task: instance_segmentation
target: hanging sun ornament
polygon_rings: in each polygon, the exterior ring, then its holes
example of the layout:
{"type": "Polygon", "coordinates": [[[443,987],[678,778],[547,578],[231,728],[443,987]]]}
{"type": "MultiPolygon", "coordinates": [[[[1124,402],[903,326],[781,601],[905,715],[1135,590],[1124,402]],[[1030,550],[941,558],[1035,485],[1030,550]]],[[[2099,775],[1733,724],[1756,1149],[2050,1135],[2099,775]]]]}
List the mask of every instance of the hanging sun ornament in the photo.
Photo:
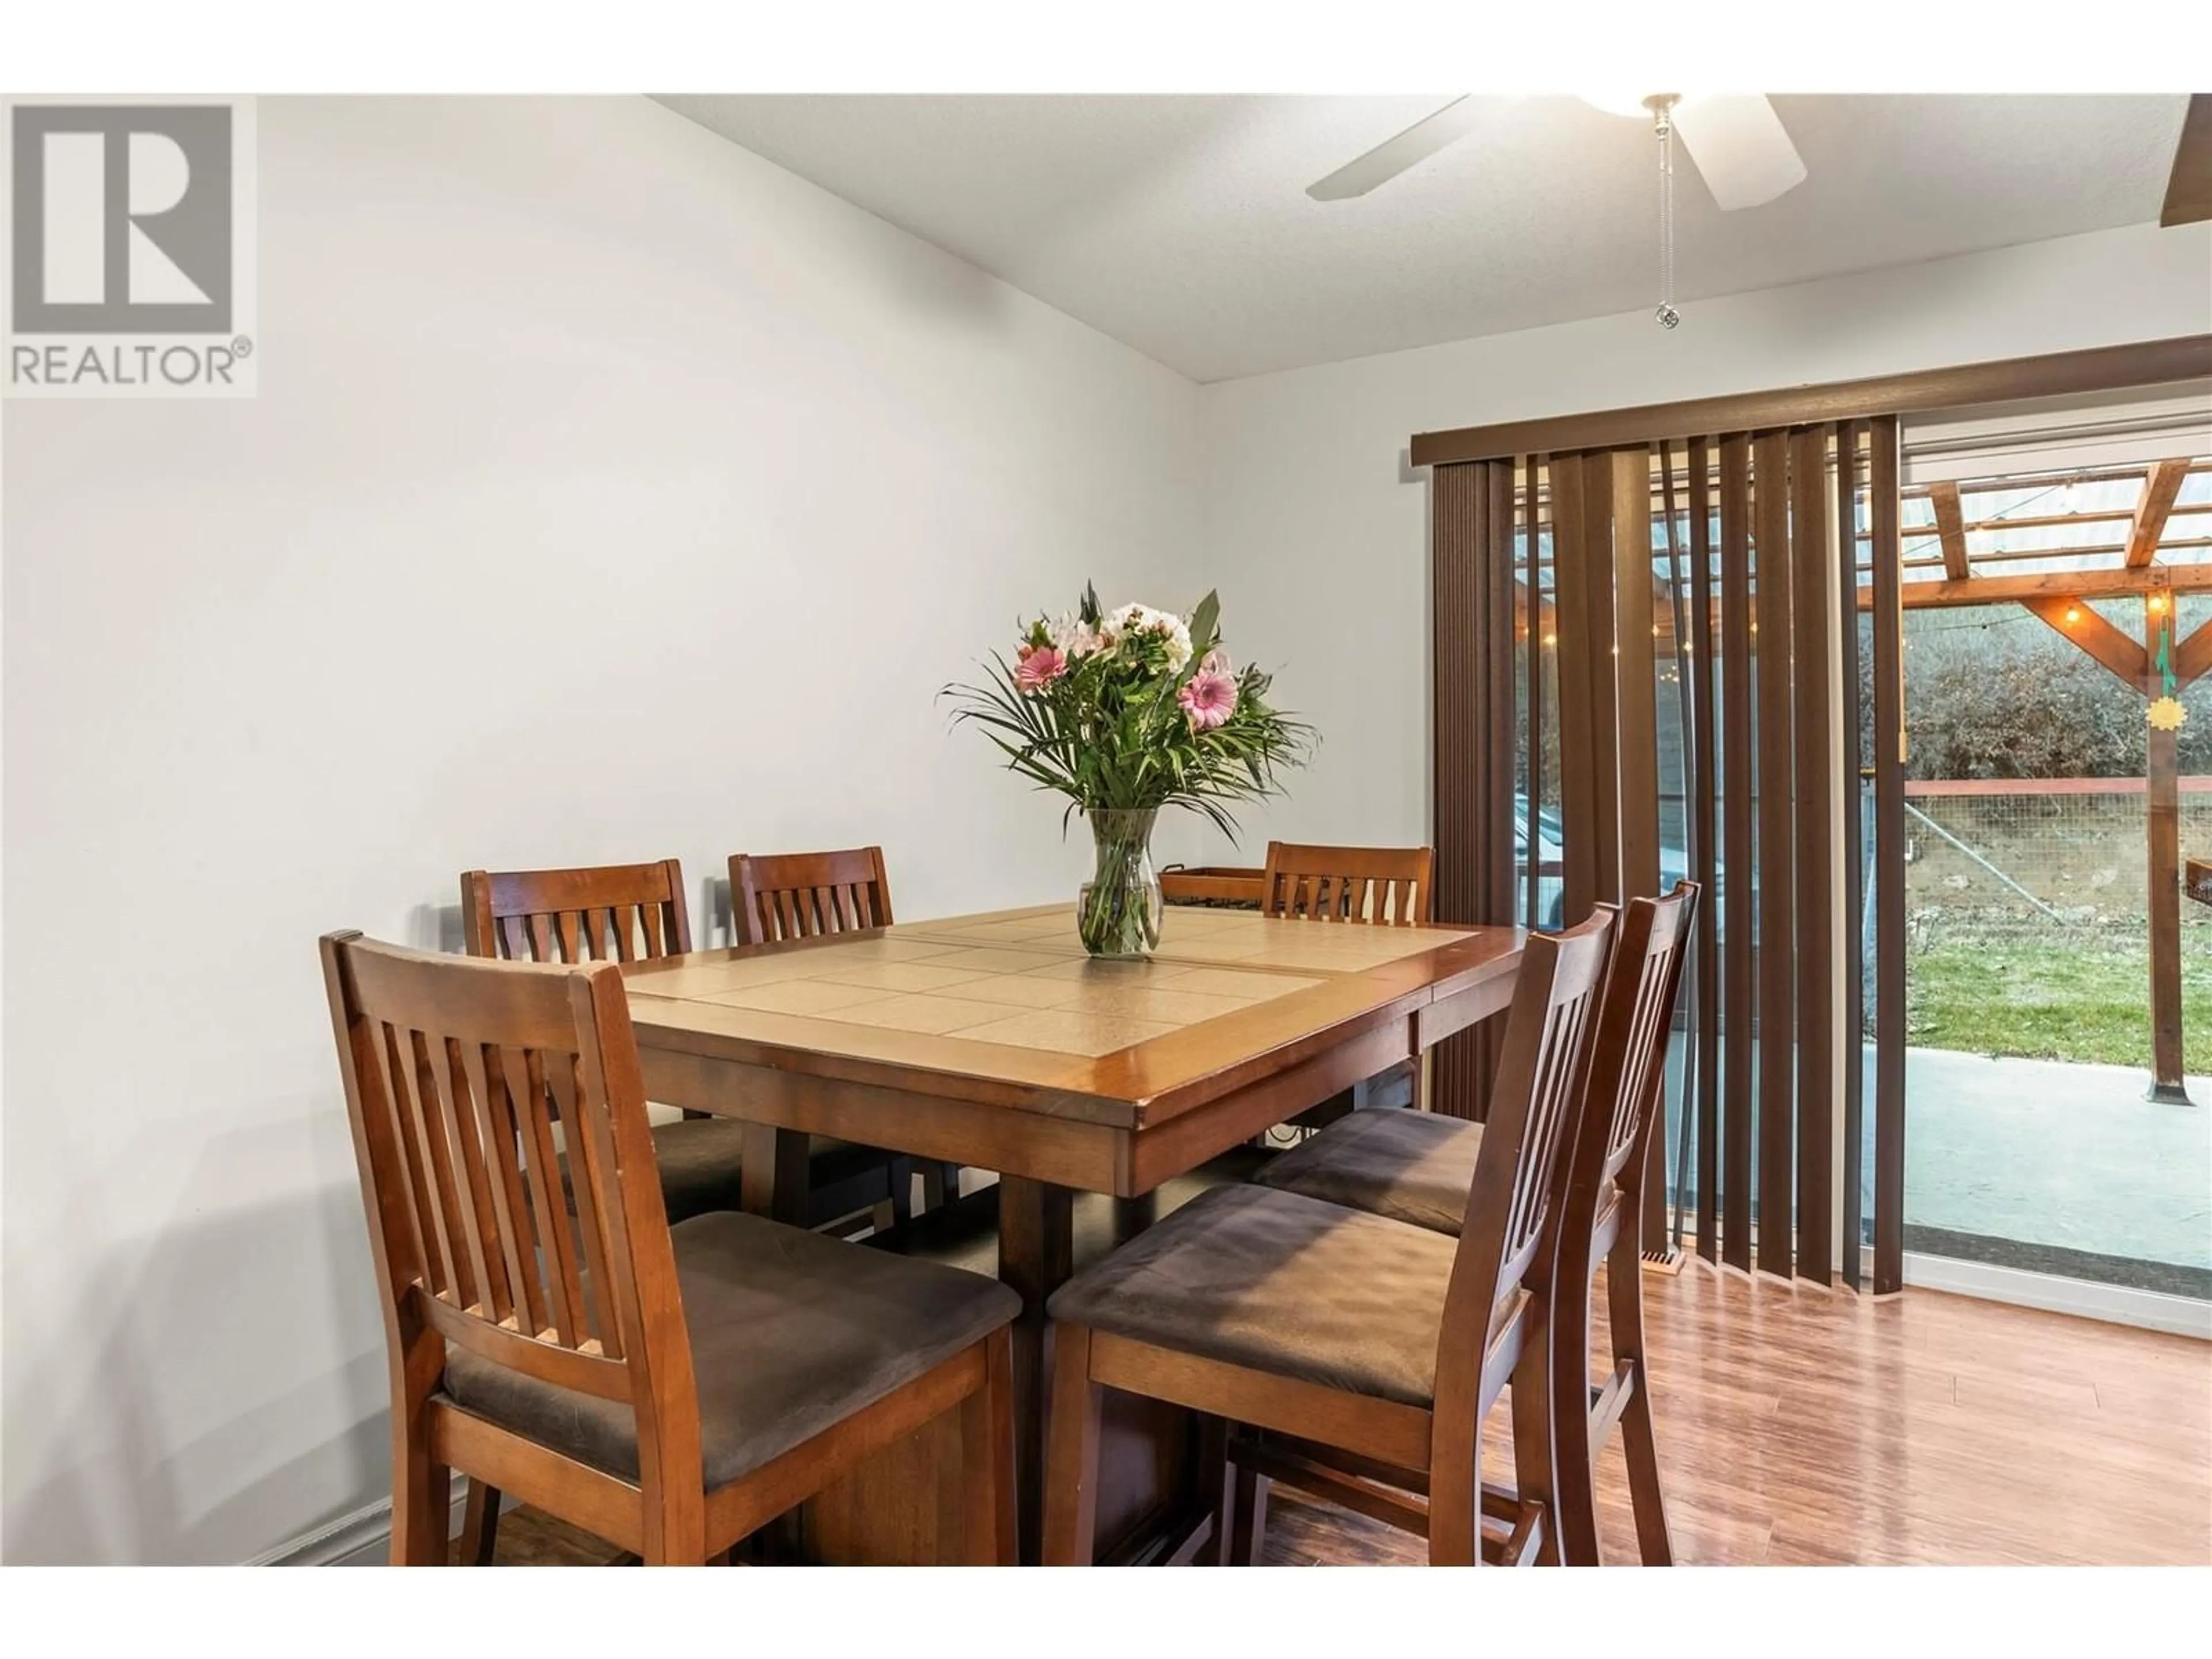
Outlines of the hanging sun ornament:
{"type": "Polygon", "coordinates": [[[2160,642],[2154,665],[2160,673],[2162,695],[2149,703],[2146,715],[2148,725],[2154,729],[2167,732],[2178,731],[2186,720],[2187,712],[2174,695],[2179,684],[2172,665],[2172,619],[2171,605],[2161,608],[2160,624],[2160,642]]]}

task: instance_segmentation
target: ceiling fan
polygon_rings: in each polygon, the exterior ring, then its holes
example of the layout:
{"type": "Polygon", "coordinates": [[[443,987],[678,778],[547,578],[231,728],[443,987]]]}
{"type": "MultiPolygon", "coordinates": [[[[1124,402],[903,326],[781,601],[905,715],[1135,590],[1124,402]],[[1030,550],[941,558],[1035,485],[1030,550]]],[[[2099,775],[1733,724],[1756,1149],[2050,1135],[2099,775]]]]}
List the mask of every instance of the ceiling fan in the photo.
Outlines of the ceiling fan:
{"type": "MultiPolygon", "coordinates": [[[[1680,321],[1673,301],[1673,143],[1678,136],[1722,210],[1758,207],[1784,194],[1807,178],[1806,167],[1768,99],[1759,94],[1687,94],[1668,93],[1636,98],[1589,97],[1583,100],[1609,112],[1626,115],[1650,113],[1660,150],[1662,300],[1656,319],[1670,329],[1680,321]]],[[[1451,144],[1474,129],[1483,112],[1480,102],[1472,95],[1458,98],[1312,185],[1307,193],[1316,200],[1334,201],[1364,196],[1451,144]]]]}

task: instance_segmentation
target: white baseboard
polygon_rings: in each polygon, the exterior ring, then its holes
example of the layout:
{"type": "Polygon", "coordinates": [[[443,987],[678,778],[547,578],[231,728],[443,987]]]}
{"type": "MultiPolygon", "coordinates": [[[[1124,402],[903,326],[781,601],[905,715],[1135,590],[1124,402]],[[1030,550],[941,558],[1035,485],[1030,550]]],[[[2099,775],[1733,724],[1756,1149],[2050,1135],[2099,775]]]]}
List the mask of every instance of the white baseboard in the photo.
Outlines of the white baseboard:
{"type": "MultiPolygon", "coordinates": [[[[386,1497],[250,1560],[246,1565],[311,1566],[380,1565],[388,1560],[392,1501],[386,1497]]],[[[453,1479],[448,1536],[459,1536],[463,1523],[469,1486],[465,1476],[453,1479]]],[[[514,1505],[512,1495],[503,1495],[501,1512],[514,1505]]]]}
{"type": "Polygon", "coordinates": [[[1904,1282],[1909,1285],[2212,1340],[2212,1303],[2141,1289],[2073,1279],[1996,1265],[1908,1252],[1903,1257],[1904,1282]]]}

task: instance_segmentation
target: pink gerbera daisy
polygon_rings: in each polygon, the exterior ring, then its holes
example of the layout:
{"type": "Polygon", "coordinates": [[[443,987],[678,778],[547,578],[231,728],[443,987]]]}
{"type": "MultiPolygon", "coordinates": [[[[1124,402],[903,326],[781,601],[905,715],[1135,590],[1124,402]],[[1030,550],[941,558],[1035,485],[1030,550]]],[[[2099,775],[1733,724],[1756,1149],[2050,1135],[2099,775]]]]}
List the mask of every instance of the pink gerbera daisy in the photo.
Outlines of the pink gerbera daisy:
{"type": "Polygon", "coordinates": [[[1186,713],[1194,732],[1206,732],[1224,724],[1235,708],[1237,695],[1236,682],[1228,676],[1200,669],[1178,692],[1178,702],[1186,713]]]}
{"type": "Polygon", "coordinates": [[[1050,684],[1066,672],[1066,661],[1062,653],[1054,647],[1024,644],[1018,650],[1018,663],[1014,676],[1017,684],[1025,691],[1036,690],[1050,684]]]}

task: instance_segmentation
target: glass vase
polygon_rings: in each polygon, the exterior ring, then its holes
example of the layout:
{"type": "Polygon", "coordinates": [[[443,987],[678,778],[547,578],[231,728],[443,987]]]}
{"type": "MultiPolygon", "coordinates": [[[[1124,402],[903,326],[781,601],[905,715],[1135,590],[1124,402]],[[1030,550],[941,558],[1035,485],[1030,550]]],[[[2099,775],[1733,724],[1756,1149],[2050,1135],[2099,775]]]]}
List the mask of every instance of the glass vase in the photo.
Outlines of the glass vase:
{"type": "Polygon", "coordinates": [[[1077,909],[1079,934],[1086,951],[1092,956],[1111,958],[1140,958],[1150,955],[1158,943],[1164,905],[1163,891],[1151,860],[1150,841],[1156,816],[1154,810],[1099,810],[1088,814],[1095,841],[1096,863],[1092,878],[1079,888],[1077,909]]]}

